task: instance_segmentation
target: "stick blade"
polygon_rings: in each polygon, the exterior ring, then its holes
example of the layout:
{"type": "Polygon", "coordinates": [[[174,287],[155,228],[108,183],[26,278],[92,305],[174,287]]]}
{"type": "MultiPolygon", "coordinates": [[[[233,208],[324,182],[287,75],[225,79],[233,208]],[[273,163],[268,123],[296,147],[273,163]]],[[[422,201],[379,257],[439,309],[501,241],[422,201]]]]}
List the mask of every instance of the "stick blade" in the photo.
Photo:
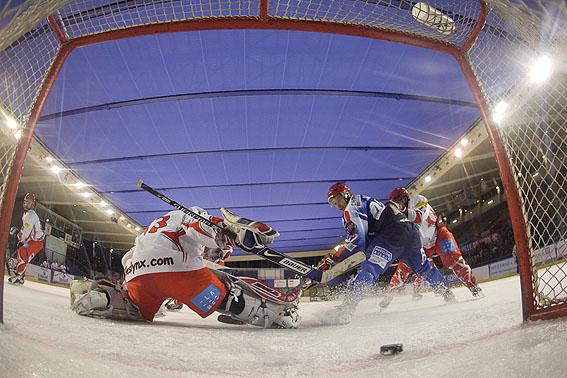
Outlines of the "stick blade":
{"type": "Polygon", "coordinates": [[[139,188],[142,188],[142,186],[144,183],[142,179],[140,179],[136,182],[136,186],[139,188]]]}

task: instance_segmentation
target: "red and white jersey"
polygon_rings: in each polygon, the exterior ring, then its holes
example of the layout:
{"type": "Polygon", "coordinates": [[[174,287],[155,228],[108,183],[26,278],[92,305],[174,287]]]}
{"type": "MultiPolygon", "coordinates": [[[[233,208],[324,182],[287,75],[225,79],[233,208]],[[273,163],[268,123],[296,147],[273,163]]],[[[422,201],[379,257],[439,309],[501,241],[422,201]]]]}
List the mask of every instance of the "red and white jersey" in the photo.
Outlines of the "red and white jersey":
{"type": "Polygon", "coordinates": [[[433,208],[429,204],[427,198],[421,195],[415,194],[410,195],[408,206],[408,219],[413,222],[419,225],[420,236],[423,248],[431,248],[435,245],[436,237],[436,230],[437,216],[433,208]]]}
{"type": "MultiPolygon", "coordinates": [[[[123,256],[122,261],[126,282],[138,276],[152,273],[190,271],[203,268],[203,254],[206,248],[219,248],[215,240],[218,230],[207,225],[179,210],[174,210],[155,220],[136,238],[134,247],[123,256]]],[[[189,209],[216,223],[221,223],[222,219],[208,215],[204,209],[193,207],[189,209]]]]}
{"type": "Polygon", "coordinates": [[[39,241],[43,239],[44,233],[41,227],[40,221],[38,216],[34,210],[30,209],[23,214],[22,219],[22,227],[18,235],[19,241],[23,243],[27,243],[30,241],[39,241]]]}

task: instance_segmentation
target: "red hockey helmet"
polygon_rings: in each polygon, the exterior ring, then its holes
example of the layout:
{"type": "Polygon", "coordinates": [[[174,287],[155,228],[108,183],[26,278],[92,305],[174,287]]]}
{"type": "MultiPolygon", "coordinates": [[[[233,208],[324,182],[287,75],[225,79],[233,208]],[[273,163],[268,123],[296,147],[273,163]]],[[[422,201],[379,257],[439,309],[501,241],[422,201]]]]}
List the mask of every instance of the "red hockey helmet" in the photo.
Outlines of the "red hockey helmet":
{"type": "Polygon", "coordinates": [[[400,187],[396,187],[389,195],[389,201],[398,203],[402,203],[401,202],[403,198],[403,202],[407,202],[405,201],[409,199],[409,194],[406,188],[400,187]]]}
{"type": "Polygon", "coordinates": [[[37,202],[37,198],[35,194],[28,192],[24,197],[24,202],[27,201],[29,201],[30,205],[29,209],[34,208],[35,208],[36,202],[37,202]]]}
{"type": "Polygon", "coordinates": [[[350,188],[344,183],[336,183],[329,188],[328,193],[328,201],[329,201],[333,198],[338,195],[342,195],[344,199],[348,201],[352,196],[352,192],[350,188]]]}

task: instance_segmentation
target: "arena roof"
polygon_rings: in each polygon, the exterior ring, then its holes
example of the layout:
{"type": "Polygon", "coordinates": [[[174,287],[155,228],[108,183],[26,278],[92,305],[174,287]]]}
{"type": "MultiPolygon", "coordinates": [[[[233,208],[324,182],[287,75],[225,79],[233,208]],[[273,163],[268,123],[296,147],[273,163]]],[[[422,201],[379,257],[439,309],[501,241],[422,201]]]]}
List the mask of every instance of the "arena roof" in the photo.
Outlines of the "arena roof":
{"type": "MultiPolygon", "coordinates": [[[[394,186],[407,186],[435,165],[469,131],[479,124],[479,114],[457,63],[448,55],[412,46],[357,37],[310,32],[257,30],[215,30],[160,34],[111,41],[77,49],[68,58],[49,97],[36,128],[37,140],[65,166],[109,202],[117,214],[123,214],[143,227],[171,207],[134,186],[139,178],[181,203],[201,206],[217,216],[222,206],[249,218],[265,221],[282,233],[273,246],[283,252],[326,250],[336,245],[344,234],[338,212],[326,203],[326,191],[333,182],[346,181],[354,191],[384,200],[394,186]]],[[[471,171],[497,173],[488,144],[477,151],[484,156],[471,171]]],[[[53,206],[92,205],[95,197],[86,199],[70,194],[65,199],[44,199],[53,206]]],[[[443,193],[431,193],[443,206],[442,194],[462,190],[463,180],[453,176],[453,185],[440,184],[440,173],[430,185],[444,186],[443,193]]],[[[108,242],[122,242],[113,233],[131,233],[123,227],[118,230],[89,230],[108,242]]],[[[451,174],[460,176],[463,164],[451,174]]],[[[468,153],[484,142],[484,135],[468,153]]],[[[438,172],[449,175],[447,166],[438,172]]]]}

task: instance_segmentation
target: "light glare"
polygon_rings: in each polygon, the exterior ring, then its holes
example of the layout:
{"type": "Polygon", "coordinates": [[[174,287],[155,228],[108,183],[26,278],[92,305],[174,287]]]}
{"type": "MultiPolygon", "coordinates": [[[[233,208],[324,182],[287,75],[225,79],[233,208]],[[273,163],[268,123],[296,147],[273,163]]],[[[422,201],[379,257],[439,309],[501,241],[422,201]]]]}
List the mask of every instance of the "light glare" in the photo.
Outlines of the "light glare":
{"type": "Polygon", "coordinates": [[[58,175],[61,170],[63,169],[58,166],[54,165],[50,167],[51,171],[55,174],[58,175]]]}
{"type": "Polygon", "coordinates": [[[6,123],[9,129],[15,129],[19,128],[19,125],[16,120],[10,117],[7,117],[6,119],[6,123]]]}
{"type": "Polygon", "coordinates": [[[432,181],[431,175],[430,177],[429,175],[425,177],[425,182],[428,183],[432,181]]]}
{"type": "Polygon", "coordinates": [[[495,123],[500,124],[503,120],[506,112],[509,106],[507,102],[503,101],[501,101],[494,107],[493,111],[492,118],[495,123]]]}
{"type": "Polygon", "coordinates": [[[531,81],[535,83],[542,83],[548,80],[551,75],[552,71],[552,61],[547,55],[543,55],[537,59],[533,64],[530,70],[529,76],[531,81]]]}
{"type": "Polygon", "coordinates": [[[460,148],[456,148],[454,152],[454,156],[458,158],[461,158],[463,154],[462,149],[460,148]]]}

